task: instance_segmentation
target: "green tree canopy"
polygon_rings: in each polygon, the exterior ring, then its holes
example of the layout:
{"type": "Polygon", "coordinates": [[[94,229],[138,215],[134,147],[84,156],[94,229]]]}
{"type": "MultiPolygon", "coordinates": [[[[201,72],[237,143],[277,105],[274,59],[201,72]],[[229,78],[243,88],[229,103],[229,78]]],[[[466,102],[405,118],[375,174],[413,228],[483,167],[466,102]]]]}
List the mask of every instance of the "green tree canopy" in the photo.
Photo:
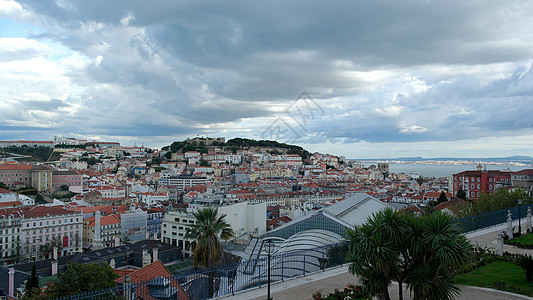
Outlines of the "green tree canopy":
{"type": "Polygon", "coordinates": [[[441,191],[441,193],[438,199],[438,203],[440,204],[441,203],[448,201],[448,197],[447,199],[446,195],[444,191],[441,191]]]}
{"type": "MultiPolygon", "coordinates": [[[[219,266],[223,259],[224,254],[223,247],[219,242],[219,238],[227,240],[234,236],[234,233],[230,226],[225,220],[225,214],[218,215],[218,209],[209,207],[198,210],[193,214],[196,219],[196,223],[186,231],[185,238],[194,240],[196,241],[196,245],[193,250],[194,267],[202,266],[207,269],[219,266]]],[[[209,295],[213,295],[213,284],[209,284],[209,295]]],[[[209,272],[209,276],[210,282],[213,282],[214,276],[213,272],[209,272]]]]}
{"type": "Polygon", "coordinates": [[[350,264],[349,270],[361,277],[365,291],[382,299],[390,299],[388,287],[393,279],[399,282],[399,298],[402,299],[402,284],[405,283],[416,299],[451,299],[460,291],[452,282],[455,268],[468,261],[471,250],[471,246],[464,236],[460,234],[454,225],[452,217],[439,211],[434,212],[426,216],[417,217],[400,212],[396,212],[391,209],[386,209],[376,214],[372,215],[364,225],[352,228],[347,231],[350,247],[347,257],[350,264]]]}
{"type": "Polygon", "coordinates": [[[527,192],[522,189],[515,189],[511,190],[507,189],[500,189],[495,192],[488,194],[483,193],[478,197],[477,201],[473,202],[469,209],[465,210],[462,216],[468,216],[477,215],[489,212],[507,209],[518,206],[518,200],[521,199],[523,200],[523,204],[533,204],[533,198],[528,195],[527,192]]]}
{"type": "Polygon", "coordinates": [[[32,268],[31,274],[29,278],[27,279],[25,287],[25,293],[32,294],[34,290],[34,289],[39,287],[39,280],[37,275],[35,262],[34,261],[32,268]]]}
{"type": "Polygon", "coordinates": [[[196,223],[187,230],[185,237],[197,241],[196,246],[193,250],[194,256],[194,263],[195,267],[202,266],[206,268],[210,268],[218,266],[223,257],[223,248],[220,243],[219,238],[227,240],[233,237],[234,233],[230,226],[225,220],[225,215],[218,215],[218,209],[209,207],[198,210],[193,214],[196,219],[196,223]]]}
{"type": "Polygon", "coordinates": [[[459,199],[467,200],[467,196],[465,191],[460,187],[456,194],[456,197],[461,198],[459,199]]]}
{"type": "Polygon", "coordinates": [[[65,270],[58,273],[58,281],[50,285],[46,291],[46,296],[54,298],[91,291],[95,291],[108,288],[112,288],[115,284],[115,279],[119,277],[107,263],[78,264],[71,262],[69,262],[65,270]]]}

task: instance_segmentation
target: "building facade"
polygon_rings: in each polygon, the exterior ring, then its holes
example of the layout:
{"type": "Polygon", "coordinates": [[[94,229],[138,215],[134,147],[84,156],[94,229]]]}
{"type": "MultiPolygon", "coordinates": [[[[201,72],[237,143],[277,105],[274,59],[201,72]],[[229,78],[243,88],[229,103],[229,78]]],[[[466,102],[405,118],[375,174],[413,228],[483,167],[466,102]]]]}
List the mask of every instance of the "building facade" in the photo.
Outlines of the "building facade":
{"type": "MultiPolygon", "coordinates": [[[[104,247],[109,247],[114,245],[115,237],[121,238],[121,222],[120,218],[113,214],[109,215],[100,217],[100,224],[101,242],[104,247]]],[[[93,217],[88,218],[83,221],[83,244],[86,249],[93,244],[95,229],[95,216],[91,216],[93,217]]]]}
{"type": "Polygon", "coordinates": [[[180,175],[176,176],[172,176],[160,179],[159,181],[160,185],[167,186],[175,186],[177,191],[180,192],[184,191],[188,187],[192,187],[196,185],[203,185],[207,184],[207,177],[194,176],[188,175],[180,175]]]}
{"type": "Polygon", "coordinates": [[[0,262],[4,262],[8,260],[15,260],[22,255],[22,246],[21,241],[22,215],[18,208],[5,208],[0,210],[0,262]]]}
{"type": "Polygon", "coordinates": [[[511,184],[511,172],[507,171],[491,170],[483,170],[479,165],[477,171],[465,171],[452,175],[451,181],[453,193],[453,196],[457,195],[457,192],[461,189],[466,192],[466,196],[470,199],[475,200],[483,193],[492,193],[500,188],[510,186],[511,184]]]}
{"type": "Polygon", "coordinates": [[[83,222],[83,216],[81,212],[70,211],[59,207],[36,206],[32,207],[28,207],[21,209],[24,216],[22,220],[22,236],[25,252],[31,257],[36,257],[39,255],[48,255],[42,252],[42,250],[58,241],[60,242],[59,255],[65,255],[80,252],[82,248],[83,222]]]}

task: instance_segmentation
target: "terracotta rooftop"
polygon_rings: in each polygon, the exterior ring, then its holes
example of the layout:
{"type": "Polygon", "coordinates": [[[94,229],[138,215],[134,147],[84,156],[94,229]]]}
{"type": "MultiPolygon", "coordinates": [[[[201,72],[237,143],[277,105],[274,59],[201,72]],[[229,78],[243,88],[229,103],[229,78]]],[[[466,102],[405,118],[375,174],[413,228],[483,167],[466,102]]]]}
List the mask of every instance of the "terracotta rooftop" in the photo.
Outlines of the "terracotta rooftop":
{"type": "MultiPolygon", "coordinates": [[[[164,278],[169,280],[171,286],[177,289],[177,293],[175,296],[176,299],[190,299],[177,281],[173,278],[171,274],[166,268],[160,260],[158,260],[140,269],[135,271],[134,271],[129,274],[131,282],[134,283],[147,282],[160,277],[164,278]]],[[[137,296],[141,299],[158,299],[150,295],[149,289],[138,289],[137,296]]],[[[125,275],[116,280],[117,283],[124,283],[125,275]]]]}
{"type": "Polygon", "coordinates": [[[32,206],[34,207],[29,207],[23,208],[23,213],[26,219],[27,218],[34,218],[43,217],[48,215],[52,216],[57,215],[64,215],[73,214],[73,212],[69,210],[65,209],[61,207],[57,207],[37,206],[32,206]]]}

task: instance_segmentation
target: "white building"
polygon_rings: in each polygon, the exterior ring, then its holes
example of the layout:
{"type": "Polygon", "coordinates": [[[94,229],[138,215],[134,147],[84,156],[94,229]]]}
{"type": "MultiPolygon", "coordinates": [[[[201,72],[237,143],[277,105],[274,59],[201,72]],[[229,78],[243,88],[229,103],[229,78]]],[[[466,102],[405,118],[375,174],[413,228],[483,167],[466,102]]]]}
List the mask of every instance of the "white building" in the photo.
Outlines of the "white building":
{"type": "MultiPolygon", "coordinates": [[[[260,235],[266,233],[266,203],[252,204],[245,202],[241,202],[235,204],[218,206],[218,213],[226,215],[225,219],[234,231],[236,236],[246,233],[256,233],[260,235]]],[[[192,251],[195,245],[193,241],[185,239],[185,233],[189,227],[195,224],[196,220],[192,213],[195,210],[192,208],[187,211],[177,210],[170,211],[165,213],[162,230],[162,241],[180,247],[182,250],[184,257],[188,257],[192,255],[192,251]]],[[[196,206],[197,209],[204,208],[196,206]]]]}
{"type": "Polygon", "coordinates": [[[0,210],[0,262],[17,255],[17,252],[22,255],[22,248],[21,225],[22,215],[18,209],[14,208],[4,208],[0,210]]]}
{"type": "Polygon", "coordinates": [[[81,239],[83,235],[83,216],[81,212],[70,211],[60,207],[54,206],[49,207],[45,206],[35,206],[35,207],[21,209],[24,216],[22,220],[22,227],[24,246],[30,256],[35,256],[39,254],[40,247],[55,240],[61,241],[62,248],[60,253],[63,255],[70,254],[81,251],[82,245],[81,239]]]}

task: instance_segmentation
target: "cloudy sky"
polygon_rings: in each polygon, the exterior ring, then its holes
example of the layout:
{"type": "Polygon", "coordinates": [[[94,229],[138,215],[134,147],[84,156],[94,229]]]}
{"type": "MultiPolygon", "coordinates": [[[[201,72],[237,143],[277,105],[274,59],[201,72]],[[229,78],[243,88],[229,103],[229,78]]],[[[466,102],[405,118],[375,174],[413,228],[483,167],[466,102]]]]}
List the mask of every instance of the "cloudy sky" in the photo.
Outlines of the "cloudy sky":
{"type": "Polygon", "coordinates": [[[0,0],[0,140],[49,140],[55,135],[160,147],[195,135],[271,139],[299,144],[309,149],[354,158],[422,156],[427,157],[485,157],[533,154],[533,1],[468,0],[354,1],[164,1],[0,0]]]}

